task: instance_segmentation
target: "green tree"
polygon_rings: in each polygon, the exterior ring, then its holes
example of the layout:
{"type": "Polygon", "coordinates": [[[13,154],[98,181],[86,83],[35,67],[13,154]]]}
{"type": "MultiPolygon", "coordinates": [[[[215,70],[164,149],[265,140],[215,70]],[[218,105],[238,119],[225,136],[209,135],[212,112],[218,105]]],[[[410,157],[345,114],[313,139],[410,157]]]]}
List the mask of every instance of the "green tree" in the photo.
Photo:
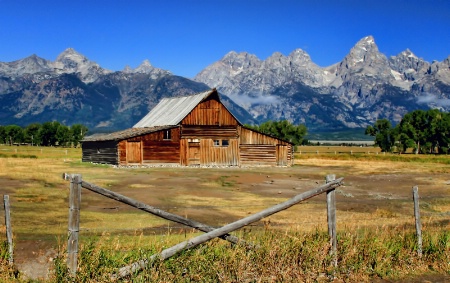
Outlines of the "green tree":
{"type": "Polygon", "coordinates": [[[391,152],[395,143],[396,129],[392,127],[390,121],[386,119],[378,119],[373,126],[368,126],[365,131],[365,134],[375,137],[375,144],[379,146],[383,152],[391,152]]]}
{"type": "Polygon", "coordinates": [[[263,123],[259,126],[250,126],[246,125],[246,126],[254,129],[261,132],[275,137],[281,139],[286,140],[291,142],[295,145],[299,145],[304,142],[304,138],[307,133],[307,129],[305,125],[301,124],[299,125],[295,125],[286,120],[280,121],[267,121],[263,123]]]}
{"type": "Polygon", "coordinates": [[[450,146],[450,113],[439,113],[442,114],[438,116],[436,122],[436,132],[434,138],[435,138],[438,150],[438,153],[448,153],[450,146]]]}
{"type": "Polygon", "coordinates": [[[6,132],[6,127],[4,126],[0,126],[0,144],[4,143],[5,144],[7,143],[6,132]]]}
{"type": "Polygon", "coordinates": [[[33,124],[29,124],[24,130],[25,139],[25,142],[29,143],[33,145],[38,145],[41,143],[40,139],[39,132],[41,128],[41,124],[39,123],[31,123],[33,124]]]}
{"type": "Polygon", "coordinates": [[[60,124],[57,129],[55,138],[59,146],[67,146],[71,141],[71,132],[68,126],[67,126],[60,124]]]}
{"type": "Polygon", "coordinates": [[[72,137],[71,141],[74,147],[77,147],[80,142],[84,137],[88,131],[88,129],[86,126],[79,124],[75,124],[70,127],[71,132],[71,137],[72,137]]]}
{"type": "Polygon", "coordinates": [[[24,132],[22,128],[20,126],[16,125],[9,125],[5,127],[5,132],[7,140],[7,144],[8,142],[11,146],[14,143],[22,143],[24,140],[24,132]]]}
{"type": "Polygon", "coordinates": [[[423,110],[418,110],[405,114],[398,126],[399,135],[399,139],[404,151],[408,148],[412,148],[416,154],[421,153],[432,153],[442,145],[448,145],[446,130],[447,124],[446,115],[438,110],[433,109],[425,111],[423,110]]]}
{"type": "Polygon", "coordinates": [[[47,122],[43,123],[41,128],[39,132],[39,137],[42,142],[43,147],[44,146],[55,146],[57,141],[56,135],[58,128],[61,124],[56,121],[52,121],[54,122],[47,122]]]}

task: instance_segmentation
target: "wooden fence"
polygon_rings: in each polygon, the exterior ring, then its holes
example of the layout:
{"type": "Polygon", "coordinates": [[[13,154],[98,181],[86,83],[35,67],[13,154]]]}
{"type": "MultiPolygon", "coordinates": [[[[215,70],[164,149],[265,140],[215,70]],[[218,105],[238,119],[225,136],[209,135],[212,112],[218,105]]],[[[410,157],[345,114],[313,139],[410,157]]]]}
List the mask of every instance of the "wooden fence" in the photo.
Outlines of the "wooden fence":
{"type": "Polygon", "coordinates": [[[332,247],[331,252],[336,265],[337,261],[336,253],[337,249],[336,226],[335,189],[343,184],[343,178],[335,180],[335,175],[327,175],[326,184],[298,195],[286,201],[239,220],[216,229],[205,224],[170,213],[100,187],[82,180],[81,175],[77,174],[70,175],[65,173],[62,177],[66,180],[70,180],[69,213],[68,268],[72,274],[76,274],[78,247],[78,241],[81,192],[81,187],[101,195],[118,201],[165,219],[192,227],[206,233],[178,244],[159,253],[152,256],[148,259],[144,259],[124,267],[120,268],[113,278],[122,278],[143,269],[152,263],[156,259],[164,260],[182,251],[199,245],[217,237],[221,238],[236,244],[242,244],[248,247],[253,247],[255,246],[229,234],[234,231],[269,216],[284,210],[303,201],[319,195],[323,193],[327,193],[327,205],[328,227],[330,238],[330,242],[332,247]]]}
{"type": "MultiPolygon", "coordinates": [[[[229,233],[293,206],[294,205],[323,193],[327,193],[327,209],[328,231],[330,237],[331,255],[333,259],[333,264],[337,266],[336,212],[335,201],[335,189],[343,184],[343,178],[335,180],[335,175],[327,175],[326,184],[298,195],[284,202],[224,226],[216,229],[202,223],[173,214],[100,187],[82,180],[81,175],[77,174],[71,175],[63,174],[64,180],[70,180],[68,240],[68,250],[67,265],[71,275],[76,275],[78,252],[78,242],[80,218],[81,187],[101,195],[118,201],[165,219],[197,229],[206,233],[178,244],[150,257],[120,268],[116,274],[112,275],[110,279],[122,278],[145,268],[157,259],[164,260],[182,251],[196,246],[218,237],[247,248],[258,248],[254,244],[246,242],[234,236],[229,233]]],[[[11,222],[9,196],[5,194],[4,201],[6,235],[8,246],[9,264],[13,265],[13,236],[11,222]]],[[[413,190],[414,212],[418,250],[418,256],[422,256],[422,229],[420,217],[418,187],[414,185],[413,190]]]]}

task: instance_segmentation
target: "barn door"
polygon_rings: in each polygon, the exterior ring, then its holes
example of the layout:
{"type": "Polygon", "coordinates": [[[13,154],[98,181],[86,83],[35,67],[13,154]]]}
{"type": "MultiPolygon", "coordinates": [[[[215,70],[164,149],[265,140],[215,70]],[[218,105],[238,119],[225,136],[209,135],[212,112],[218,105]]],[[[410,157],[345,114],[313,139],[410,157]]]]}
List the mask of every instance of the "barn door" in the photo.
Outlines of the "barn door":
{"type": "Polygon", "coordinates": [[[129,142],[131,141],[127,142],[127,163],[141,163],[141,143],[139,142],[129,142]]]}
{"type": "Polygon", "coordinates": [[[285,145],[277,145],[277,152],[276,150],[277,158],[277,166],[287,166],[288,164],[288,147],[285,145]]]}
{"type": "Polygon", "coordinates": [[[188,165],[200,165],[200,142],[189,142],[188,145],[188,165]]]}

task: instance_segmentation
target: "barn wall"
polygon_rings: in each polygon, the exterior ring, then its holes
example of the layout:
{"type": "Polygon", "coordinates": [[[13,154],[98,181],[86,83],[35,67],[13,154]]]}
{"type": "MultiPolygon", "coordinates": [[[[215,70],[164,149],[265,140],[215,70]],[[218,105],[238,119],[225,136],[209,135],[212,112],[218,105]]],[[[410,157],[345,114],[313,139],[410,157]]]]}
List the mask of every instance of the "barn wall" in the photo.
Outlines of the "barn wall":
{"type": "Polygon", "coordinates": [[[240,149],[241,165],[248,166],[252,165],[265,166],[277,166],[277,151],[275,145],[258,145],[248,144],[246,145],[240,145],[240,149]]]}
{"type": "Polygon", "coordinates": [[[282,140],[242,127],[238,127],[238,130],[240,138],[240,151],[241,165],[253,165],[276,166],[288,166],[292,165],[292,144],[282,140]]]}
{"type": "Polygon", "coordinates": [[[200,165],[209,165],[232,166],[239,166],[239,142],[237,138],[228,140],[228,146],[214,146],[214,139],[204,139],[200,140],[200,165]]]}
{"type": "Polygon", "coordinates": [[[181,123],[183,125],[206,125],[229,126],[237,126],[238,122],[232,115],[225,107],[224,105],[213,97],[209,97],[208,99],[200,103],[185,117],[181,123]]]}
{"type": "Polygon", "coordinates": [[[237,126],[221,126],[223,127],[215,126],[198,126],[184,125],[181,130],[181,134],[182,138],[208,138],[212,139],[217,138],[238,138],[237,126]]]}
{"type": "Polygon", "coordinates": [[[150,163],[173,163],[180,164],[180,128],[174,128],[170,129],[171,135],[171,139],[169,140],[164,139],[165,130],[160,131],[140,136],[134,137],[124,140],[119,143],[119,148],[120,164],[133,164],[137,163],[141,164],[150,163]],[[139,143],[139,151],[138,153],[133,144],[139,143]],[[136,160],[136,156],[140,154],[139,160],[136,160]]]}
{"type": "Polygon", "coordinates": [[[117,141],[87,141],[82,143],[82,162],[89,162],[107,164],[118,164],[119,159],[117,145],[117,141]]]}

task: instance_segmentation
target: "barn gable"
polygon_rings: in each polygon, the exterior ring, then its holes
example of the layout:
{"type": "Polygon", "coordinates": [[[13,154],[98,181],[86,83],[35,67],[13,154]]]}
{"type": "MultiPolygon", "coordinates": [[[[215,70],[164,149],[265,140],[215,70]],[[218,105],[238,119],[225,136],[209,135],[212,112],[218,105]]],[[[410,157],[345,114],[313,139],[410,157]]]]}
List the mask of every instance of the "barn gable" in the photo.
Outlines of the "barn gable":
{"type": "MultiPolygon", "coordinates": [[[[154,127],[157,126],[178,125],[195,109],[201,104],[201,109],[213,109],[213,106],[204,106],[215,102],[224,106],[221,102],[216,89],[212,89],[204,92],[193,95],[181,97],[164,98],[145,116],[137,123],[132,128],[154,127]]],[[[228,110],[229,115],[234,116],[228,110]]],[[[209,117],[208,113],[202,113],[209,117]]],[[[233,117],[236,121],[238,120],[233,117]]]]}

